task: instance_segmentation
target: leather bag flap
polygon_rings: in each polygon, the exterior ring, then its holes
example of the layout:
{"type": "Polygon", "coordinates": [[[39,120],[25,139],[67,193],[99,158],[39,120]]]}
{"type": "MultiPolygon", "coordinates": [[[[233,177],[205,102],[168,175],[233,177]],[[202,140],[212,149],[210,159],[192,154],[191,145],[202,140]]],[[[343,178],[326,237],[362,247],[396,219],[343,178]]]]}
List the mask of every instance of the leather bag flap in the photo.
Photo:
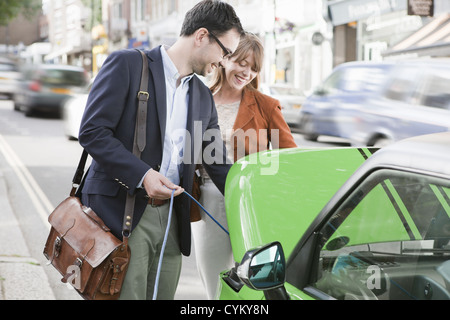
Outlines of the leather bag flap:
{"type": "MultiPolygon", "coordinates": [[[[114,251],[118,247],[123,243],[110,232],[105,231],[99,223],[100,219],[97,217],[97,222],[85,213],[86,207],[83,207],[78,197],[69,197],[62,202],[52,213],[47,220],[53,227],[70,246],[94,268],[96,267],[114,251]]],[[[90,215],[95,214],[91,209],[90,215]]]]}

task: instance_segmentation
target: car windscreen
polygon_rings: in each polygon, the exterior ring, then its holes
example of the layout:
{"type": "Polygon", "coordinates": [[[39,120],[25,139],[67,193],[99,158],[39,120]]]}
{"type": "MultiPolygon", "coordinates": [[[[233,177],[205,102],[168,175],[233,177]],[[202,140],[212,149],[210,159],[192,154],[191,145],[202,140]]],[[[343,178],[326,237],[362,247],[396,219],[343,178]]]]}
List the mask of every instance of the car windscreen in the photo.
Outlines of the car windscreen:
{"type": "Polygon", "coordinates": [[[84,86],[87,84],[85,75],[83,72],[70,70],[56,69],[47,69],[42,73],[40,78],[43,83],[51,85],[77,86],[84,86]]]}
{"type": "Polygon", "coordinates": [[[450,270],[450,183],[448,179],[410,172],[382,169],[372,174],[343,202],[321,230],[322,239],[319,248],[320,252],[315,263],[318,277],[313,280],[313,286],[336,299],[388,299],[392,300],[407,299],[430,299],[437,300],[450,298],[449,281],[448,275],[450,270]]]}
{"type": "Polygon", "coordinates": [[[360,66],[358,67],[350,67],[335,71],[324,81],[322,90],[323,90],[328,94],[338,94],[344,92],[350,93],[373,92],[380,90],[383,84],[390,66],[386,65],[385,66],[375,67],[377,66],[367,67],[360,66]]]}

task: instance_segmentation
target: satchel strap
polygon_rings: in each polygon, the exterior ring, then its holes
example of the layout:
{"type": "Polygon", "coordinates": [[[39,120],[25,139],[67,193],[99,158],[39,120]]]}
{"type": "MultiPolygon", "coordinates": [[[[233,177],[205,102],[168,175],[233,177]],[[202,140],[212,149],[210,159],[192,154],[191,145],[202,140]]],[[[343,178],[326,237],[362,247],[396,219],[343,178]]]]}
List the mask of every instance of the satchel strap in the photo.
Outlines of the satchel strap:
{"type": "Polygon", "coordinates": [[[75,196],[77,189],[80,190],[82,189],[80,188],[84,173],[85,165],[87,160],[88,154],[86,150],[83,150],[83,152],[78,165],[74,176],[72,180],[72,188],[70,194],[71,197],[75,196]]]}
{"type": "MultiPolygon", "coordinates": [[[[148,61],[145,53],[139,50],[138,50],[141,54],[143,63],[141,75],[140,90],[137,95],[138,101],[138,108],[136,118],[135,132],[133,148],[133,153],[136,157],[140,158],[146,144],[146,133],[147,111],[147,105],[149,97],[148,88],[148,79],[149,75],[148,66],[148,61]]],[[[69,196],[74,196],[81,193],[82,186],[84,181],[84,170],[88,155],[87,151],[84,149],[72,181],[72,188],[69,196]]],[[[135,199],[135,195],[130,195],[128,192],[125,207],[125,212],[123,222],[122,234],[125,242],[131,233],[132,223],[134,213],[135,199]]]]}
{"type": "Polygon", "coordinates": [[[140,90],[137,96],[139,101],[138,104],[138,109],[136,125],[136,131],[135,129],[136,136],[135,138],[137,141],[135,145],[138,149],[139,153],[135,152],[136,156],[140,157],[140,153],[144,150],[146,143],[146,133],[147,111],[147,103],[149,98],[148,87],[148,61],[146,56],[144,52],[137,50],[142,54],[143,68],[141,73],[140,90]]]}
{"type": "MultiPolygon", "coordinates": [[[[143,63],[141,75],[140,90],[137,95],[138,101],[138,107],[136,121],[135,133],[133,149],[133,153],[136,157],[140,158],[146,144],[146,130],[148,102],[149,97],[148,88],[148,79],[149,75],[148,66],[148,62],[146,54],[142,51],[138,50],[141,54],[143,63]]],[[[127,194],[123,223],[122,234],[125,242],[131,233],[135,202],[135,195],[127,194]]]]}

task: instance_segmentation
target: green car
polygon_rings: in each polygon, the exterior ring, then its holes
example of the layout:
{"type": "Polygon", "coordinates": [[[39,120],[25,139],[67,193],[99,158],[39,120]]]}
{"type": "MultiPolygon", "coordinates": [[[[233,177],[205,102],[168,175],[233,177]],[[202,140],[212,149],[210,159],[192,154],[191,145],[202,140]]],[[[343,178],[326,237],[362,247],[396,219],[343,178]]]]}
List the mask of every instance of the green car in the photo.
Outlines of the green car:
{"type": "Polygon", "coordinates": [[[421,299],[437,300],[450,299],[450,132],[407,139],[384,148],[291,149],[271,151],[251,155],[237,162],[232,168],[227,179],[225,194],[229,230],[236,266],[220,274],[219,299],[289,299],[293,300],[314,299],[388,300],[421,299]]]}

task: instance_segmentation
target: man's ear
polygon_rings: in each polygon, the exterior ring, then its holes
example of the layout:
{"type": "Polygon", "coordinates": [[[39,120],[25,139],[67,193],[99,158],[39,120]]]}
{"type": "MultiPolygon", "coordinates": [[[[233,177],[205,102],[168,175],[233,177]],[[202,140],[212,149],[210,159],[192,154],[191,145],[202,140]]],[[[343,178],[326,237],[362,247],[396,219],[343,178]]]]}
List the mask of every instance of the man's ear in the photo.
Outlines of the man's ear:
{"type": "Polygon", "coordinates": [[[209,42],[209,33],[207,29],[202,27],[202,28],[197,29],[194,34],[194,39],[196,44],[200,45],[203,41],[208,40],[209,42]]]}

